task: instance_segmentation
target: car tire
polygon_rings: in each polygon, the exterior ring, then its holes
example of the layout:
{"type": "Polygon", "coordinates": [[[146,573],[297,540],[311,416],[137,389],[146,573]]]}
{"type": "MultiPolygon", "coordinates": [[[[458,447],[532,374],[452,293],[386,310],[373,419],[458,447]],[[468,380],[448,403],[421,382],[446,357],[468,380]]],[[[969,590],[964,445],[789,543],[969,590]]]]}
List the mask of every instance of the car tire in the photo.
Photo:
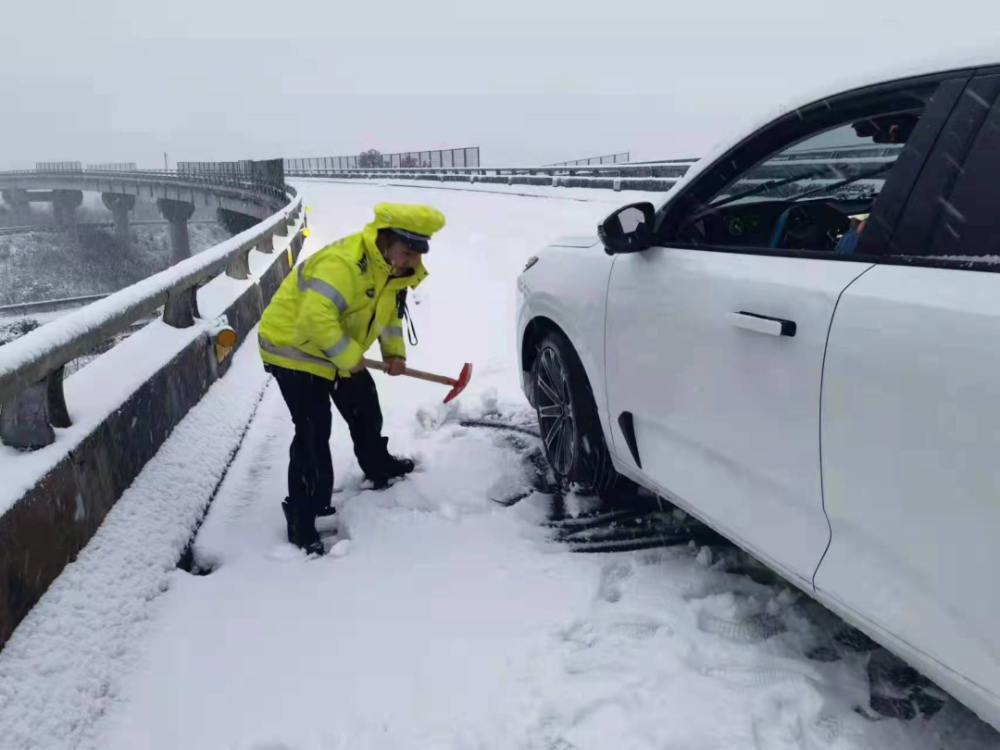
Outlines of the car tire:
{"type": "Polygon", "coordinates": [[[557,477],[565,483],[575,483],[581,489],[600,493],[615,486],[619,477],[613,466],[605,441],[591,387],[579,358],[569,341],[560,331],[550,331],[540,340],[532,372],[537,417],[547,459],[557,477]]]}

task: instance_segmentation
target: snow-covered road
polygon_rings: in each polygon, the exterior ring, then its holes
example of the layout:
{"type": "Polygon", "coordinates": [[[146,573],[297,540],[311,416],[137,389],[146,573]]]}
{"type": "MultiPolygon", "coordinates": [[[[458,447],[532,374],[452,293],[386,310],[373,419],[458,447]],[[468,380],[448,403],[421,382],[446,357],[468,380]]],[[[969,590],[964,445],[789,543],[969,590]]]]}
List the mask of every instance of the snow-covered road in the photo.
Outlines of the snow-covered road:
{"type": "Polygon", "coordinates": [[[117,558],[100,548],[107,529],[142,531],[141,523],[174,524],[182,532],[193,516],[136,510],[172,499],[151,497],[141,483],[116,506],[94,544],[62,577],[90,568],[108,573],[102,589],[88,590],[86,580],[57,584],[0,657],[0,747],[197,748],[256,750],[449,750],[765,749],[976,750],[999,747],[998,737],[952,701],[930,721],[870,721],[853,710],[867,703],[866,655],[829,647],[843,626],[790,587],[743,573],[747,563],[733,549],[697,547],[576,555],[546,527],[553,501],[539,492],[507,509],[490,500],[523,482],[532,438],[460,425],[467,419],[531,419],[518,388],[513,330],[514,279],[527,258],[552,236],[587,231],[626,195],[587,190],[588,201],[387,186],[303,182],[312,233],[306,252],[363,226],[378,200],[432,203],[449,218],[427,261],[430,275],[411,306],[420,338],[409,362],[420,369],[456,373],[464,360],[476,363],[476,378],[459,401],[444,408],[440,386],[377,376],[391,450],[419,458],[419,472],[384,493],[362,492],[346,429],[336,418],[332,442],[342,518],[350,529],[349,549],[311,561],[285,543],[281,511],[291,424],[277,388],[266,380],[250,347],[240,352],[230,373],[191,414],[143,474],[174,477],[177,494],[189,491],[185,451],[199,451],[205,472],[216,471],[212,416],[261,402],[194,545],[194,561],[208,576],[169,569],[150,551],[159,544],[169,553],[183,533],[117,558]],[[112,565],[144,567],[142,575],[113,575],[112,565]]]}

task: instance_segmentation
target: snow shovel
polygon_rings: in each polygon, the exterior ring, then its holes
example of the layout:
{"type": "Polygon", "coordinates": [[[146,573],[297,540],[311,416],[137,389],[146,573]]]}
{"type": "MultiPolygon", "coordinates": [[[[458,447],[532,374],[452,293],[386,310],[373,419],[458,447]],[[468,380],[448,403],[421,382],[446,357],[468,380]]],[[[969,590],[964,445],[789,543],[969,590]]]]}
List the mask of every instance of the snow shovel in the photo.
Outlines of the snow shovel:
{"type": "MultiPolygon", "coordinates": [[[[453,386],[451,390],[444,399],[444,403],[448,403],[457,397],[466,387],[471,380],[473,367],[472,363],[465,363],[457,379],[451,378],[422,371],[407,367],[404,371],[403,375],[431,382],[453,386]]],[[[365,358],[362,361],[365,367],[385,372],[389,368],[384,362],[365,358]]]]}

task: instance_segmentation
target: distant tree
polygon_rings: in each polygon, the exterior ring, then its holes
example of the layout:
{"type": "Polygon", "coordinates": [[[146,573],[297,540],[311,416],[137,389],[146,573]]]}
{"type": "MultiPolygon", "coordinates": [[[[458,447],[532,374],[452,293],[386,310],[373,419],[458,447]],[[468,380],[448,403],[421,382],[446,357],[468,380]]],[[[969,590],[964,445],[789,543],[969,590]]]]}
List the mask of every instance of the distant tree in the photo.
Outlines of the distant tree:
{"type": "Polygon", "coordinates": [[[418,160],[410,154],[407,154],[402,157],[401,162],[401,167],[406,168],[414,168],[419,166],[418,160]]]}
{"type": "Polygon", "coordinates": [[[360,154],[358,158],[358,164],[359,168],[378,168],[382,167],[382,155],[377,149],[370,149],[369,150],[360,154]]]}
{"type": "Polygon", "coordinates": [[[19,318],[7,323],[0,323],[0,346],[17,339],[33,330],[39,326],[38,322],[33,319],[25,318],[19,318]]]}

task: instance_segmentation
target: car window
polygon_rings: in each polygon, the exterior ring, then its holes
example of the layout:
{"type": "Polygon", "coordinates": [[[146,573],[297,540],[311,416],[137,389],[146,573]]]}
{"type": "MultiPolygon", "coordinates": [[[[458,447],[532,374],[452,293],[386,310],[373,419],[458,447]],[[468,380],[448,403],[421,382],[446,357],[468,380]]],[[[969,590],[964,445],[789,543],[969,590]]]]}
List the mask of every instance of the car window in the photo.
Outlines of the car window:
{"type": "Polygon", "coordinates": [[[878,195],[889,171],[901,153],[905,138],[915,125],[918,115],[907,113],[885,120],[866,120],[841,126],[819,134],[776,155],[746,173],[710,201],[709,206],[777,200],[796,201],[821,198],[852,199],[868,199],[878,195]],[[886,138],[890,143],[878,143],[877,138],[886,138]]]}
{"type": "MultiPolygon", "coordinates": [[[[934,87],[923,86],[894,94],[884,102],[874,100],[867,107],[847,106],[839,121],[834,110],[810,131],[775,147],[774,139],[765,135],[756,153],[742,155],[748,165],[703,199],[699,199],[679,226],[677,240],[685,245],[745,248],[763,251],[812,251],[848,256],[854,254],[873,208],[918,125],[934,87]]],[[[730,164],[722,164],[716,169],[733,171],[730,164]]]]}
{"type": "Polygon", "coordinates": [[[1000,266],[1000,214],[997,210],[995,197],[1000,171],[1000,75],[979,76],[969,84],[917,183],[903,219],[889,246],[888,255],[941,261],[987,263],[1000,266]]]}

